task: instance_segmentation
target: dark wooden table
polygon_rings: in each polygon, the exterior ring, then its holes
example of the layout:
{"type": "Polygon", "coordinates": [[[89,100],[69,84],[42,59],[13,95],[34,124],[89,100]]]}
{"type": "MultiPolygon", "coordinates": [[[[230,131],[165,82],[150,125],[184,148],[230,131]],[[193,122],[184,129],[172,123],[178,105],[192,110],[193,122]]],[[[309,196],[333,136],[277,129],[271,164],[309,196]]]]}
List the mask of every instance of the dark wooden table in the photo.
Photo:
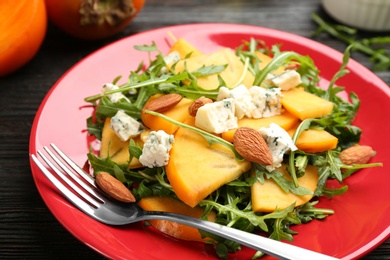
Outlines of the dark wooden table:
{"type": "MultiPolygon", "coordinates": [[[[141,13],[125,31],[114,37],[100,42],[83,42],[69,37],[50,24],[44,43],[36,56],[29,64],[13,74],[0,79],[0,259],[103,259],[105,258],[80,242],[61,226],[46,207],[36,189],[31,174],[28,155],[28,147],[30,131],[35,114],[40,103],[48,91],[59,78],[64,73],[74,64],[93,51],[115,40],[147,30],[170,25],[205,22],[220,22],[250,24],[282,30],[307,37],[316,29],[316,25],[311,19],[311,13],[316,12],[329,19],[320,7],[320,0],[193,0],[147,0],[146,5],[141,13]]],[[[390,239],[368,255],[363,259],[390,259],[390,239]]],[[[322,34],[314,39],[343,52],[346,45],[338,40],[322,34]]],[[[372,68],[368,58],[362,54],[354,53],[353,57],[367,67],[372,68]]],[[[390,71],[376,72],[386,83],[390,85],[390,71]]],[[[361,36],[375,36],[375,34],[360,32],[361,36]]]]}

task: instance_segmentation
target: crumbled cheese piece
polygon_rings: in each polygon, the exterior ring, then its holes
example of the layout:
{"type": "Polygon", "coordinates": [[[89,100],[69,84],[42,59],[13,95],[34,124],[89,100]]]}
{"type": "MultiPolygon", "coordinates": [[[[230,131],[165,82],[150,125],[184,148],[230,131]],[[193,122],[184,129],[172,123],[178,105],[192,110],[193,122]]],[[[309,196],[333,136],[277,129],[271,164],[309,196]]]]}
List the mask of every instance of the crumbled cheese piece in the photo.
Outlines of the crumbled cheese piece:
{"type": "Polygon", "coordinates": [[[233,98],[228,98],[223,100],[210,103],[206,104],[198,109],[195,119],[195,125],[200,128],[207,131],[215,133],[222,133],[227,131],[238,127],[237,123],[237,119],[235,116],[235,103],[233,98]]]}
{"type": "Polygon", "coordinates": [[[252,111],[256,109],[256,108],[253,102],[252,103],[252,98],[250,93],[248,89],[245,85],[242,84],[232,89],[231,90],[225,87],[221,87],[219,90],[219,94],[218,95],[217,100],[222,100],[228,98],[233,98],[235,102],[235,114],[238,119],[242,119],[245,115],[246,116],[251,119],[252,115],[252,111]]]}
{"type": "MultiPolygon", "coordinates": [[[[180,55],[178,51],[174,51],[163,57],[165,64],[169,65],[175,63],[180,60],[180,55]]],[[[169,69],[165,66],[161,68],[160,72],[161,74],[165,74],[169,72],[169,69]]]]}
{"type": "Polygon", "coordinates": [[[220,101],[224,99],[231,98],[230,89],[226,87],[221,87],[219,90],[219,92],[217,97],[217,101],[220,101]]]}
{"type": "Polygon", "coordinates": [[[170,53],[167,55],[163,57],[164,61],[167,65],[170,64],[177,62],[180,60],[180,55],[178,51],[174,51],[170,53]]]}
{"type": "Polygon", "coordinates": [[[269,87],[275,86],[274,85],[272,81],[272,78],[273,80],[276,76],[276,75],[272,73],[269,73],[265,76],[267,77],[263,80],[262,85],[269,87]]]}
{"type": "Polygon", "coordinates": [[[142,124],[121,110],[118,110],[114,117],[111,118],[110,126],[111,128],[115,133],[122,141],[126,141],[133,137],[134,137],[140,134],[143,129],[143,128],[142,124]]]}
{"type": "Polygon", "coordinates": [[[251,117],[255,118],[272,117],[270,116],[280,115],[282,111],[281,98],[282,96],[280,88],[271,88],[267,89],[262,87],[257,86],[253,86],[248,90],[252,97],[252,101],[255,107],[255,109],[251,111],[252,115],[251,117]]]}
{"type": "Polygon", "coordinates": [[[272,155],[273,164],[265,168],[270,172],[276,168],[281,166],[281,162],[283,161],[283,157],[286,152],[290,151],[294,151],[298,150],[288,133],[282,128],[278,125],[274,123],[270,123],[269,127],[263,127],[258,130],[265,140],[269,148],[272,155]]]}
{"type": "Polygon", "coordinates": [[[249,118],[258,118],[269,117],[281,114],[282,110],[282,107],[280,99],[282,95],[280,88],[272,88],[268,89],[261,87],[257,86],[253,86],[249,89],[244,85],[240,85],[232,89],[229,89],[225,87],[220,87],[218,95],[217,100],[223,100],[229,98],[233,98],[235,105],[235,115],[239,120],[245,116],[249,118]]]}
{"type": "Polygon", "coordinates": [[[161,167],[167,165],[169,160],[169,152],[172,147],[172,143],[174,142],[174,136],[168,134],[162,130],[156,131],[151,131],[143,147],[141,156],[139,158],[140,163],[144,166],[151,168],[156,167],[161,167]]]}
{"type": "MultiPolygon", "coordinates": [[[[127,97],[120,92],[116,92],[118,93],[109,94],[108,96],[110,100],[112,103],[116,103],[120,101],[121,99],[125,99],[126,101],[130,102],[127,97]]],[[[104,85],[102,89],[102,93],[103,95],[106,91],[119,89],[120,88],[116,85],[109,83],[108,83],[104,85]]]]}
{"type": "Polygon", "coordinates": [[[272,85],[280,88],[285,91],[295,87],[302,83],[300,74],[294,70],[285,70],[284,72],[279,75],[269,74],[268,74],[266,78],[267,82],[271,81],[272,85]]]}

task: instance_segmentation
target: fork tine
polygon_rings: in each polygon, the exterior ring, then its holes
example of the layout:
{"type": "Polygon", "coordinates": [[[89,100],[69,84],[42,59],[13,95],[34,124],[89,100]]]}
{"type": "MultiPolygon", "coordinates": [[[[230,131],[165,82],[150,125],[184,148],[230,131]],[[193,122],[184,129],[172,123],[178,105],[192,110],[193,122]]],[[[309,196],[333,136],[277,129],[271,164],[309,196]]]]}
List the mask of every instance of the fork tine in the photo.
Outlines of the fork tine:
{"type": "Polygon", "coordinates": [[[99,191],[96,187],[94,182],[90,182],[91,178],[76,164],[68,157],[58,148],[53,144],[51,144],[51,145],[55,151],[61,158],[65,160],[65,161],[72,169],[78,173],[78,176],[71,170],[66,166],[50,151],[48,147],[44,147],[45,150],[56,163],[76,182],[88,192],[98,200],[102,203],[104,202],[104,199],[99,191]],[[89,185],[82,181],[79,176],[88,181],[89,185]]]}
{"type": "Polygon", "coordinates": [[[38,167],[46,177],[46,178],[50,180],[55,187],[60,190],[61,193],[74,205],[82,211],[90,215],[93,215],[95,210],[87,203],[81,199],[71,191],[56,178],[39,160],[33,153],[31,156],[32,159],[38,167]]]}
{"type": "MultiPolygon", "coordinates": [[[[36,151],[39,155],[52,170],[68,185],[78,194],[89,203],[95,207],[95,208],[99,208],[99,203],[89,195],[82,190],[64,174],[40,151],[36,151]]],[[[64,185],[65,189],[67,188],[64,185]]],[[[44,149],[47,150],[47,148],[44,149]]]]}
{"type": "Polygon", "coordinates": [[[63,160],[74,170],[82,177],[93,186],[96,188],[96,186],[94,180],[81,169],[79,165],[78,165],[63,152],[62,151],[62,150],[58,148],[55,144],[51,143],[50,146],[56,151],[58,155],[60,155],[63,160]]]}

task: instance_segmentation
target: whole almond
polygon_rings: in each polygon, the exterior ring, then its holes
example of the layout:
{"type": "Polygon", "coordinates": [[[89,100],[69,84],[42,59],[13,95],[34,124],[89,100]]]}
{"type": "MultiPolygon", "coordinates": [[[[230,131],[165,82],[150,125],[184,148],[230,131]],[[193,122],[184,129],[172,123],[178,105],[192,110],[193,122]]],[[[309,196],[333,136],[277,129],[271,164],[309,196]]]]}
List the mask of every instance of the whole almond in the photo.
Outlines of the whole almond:
{"type": "Polygon", "coordinates": [[[128,203],[133,202],[135,202],[135,199],[133,195],[127,187],[121,182],[110,174],[105,172],[99,172],[96,177],[95,180],[98,187],[102,189],[106,194],[115,199],[119,201],[128,203]]]}
{"type": "Polygon", "coordinates": [[[233,143],[236,150],[244,159],[253,162],[263,165],[271,165],[273,162],[272,155],[267,144],[262,136],[259,132],[254,129],[247,127],[240,127],[235,131],[233,139],[233,143]]]}
{"type": "Polygon", "coordinates": [[[370,159],[371,157],[375,155],[375,151],[369,146],[361,145],[362,146],[358,145],[357,146],[353,146],[346,149],[342,151],[339,155],[341,162],[347,165],[359,164],[363,164],[367,163],[370,159]]]}
{"type": "Polygon", "coordinates": [[[144,108],[144,110],[149,110],[161,113],[169,110],[175,106],[182,100],[182,96],[179,94],[173,93],[171,94],[167,94],[151,100],[147,102],[144,108]]]}
{"type": "Polygon", "coordinates": [[[188,109],[189,115],[195,117],[198,110],[198,109],[206,104],[211,103],[213,103],[213,100],[209,98],[204,97],[200,97],[193,102],[188,109]]]}

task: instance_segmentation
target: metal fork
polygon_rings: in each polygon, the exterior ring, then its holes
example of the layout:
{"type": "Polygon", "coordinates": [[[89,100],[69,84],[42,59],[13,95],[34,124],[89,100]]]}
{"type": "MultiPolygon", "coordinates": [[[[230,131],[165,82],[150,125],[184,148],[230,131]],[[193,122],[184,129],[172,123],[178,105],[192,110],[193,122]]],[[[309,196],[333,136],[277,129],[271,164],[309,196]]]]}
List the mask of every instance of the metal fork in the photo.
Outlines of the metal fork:
{"type": "Polygon", "coordinates": [[[42,172],[63,194],[73,205],[94,219],[103,223],[110,225],[124,225],[140,221],[156,219],[173,221],[179,223],[197,228],[254,249],[281,259],[318,260],[322,260],[338,259],[329,256],[261,236],[203,220],[169,212],[158,212],[146,211],[141,208],[135,203],[122,203],[111,200],[95,185],[94,179],[85,172],[54,144],[51,144],[51,149],[45,146],[43,148],[49,156],[38,150],[37,153],[52,171],[47,168],[35,154],[30,155],[32,159],[42,172]],[[55,175],[56,173],[63,181],[62,183],[55,175]]]}

